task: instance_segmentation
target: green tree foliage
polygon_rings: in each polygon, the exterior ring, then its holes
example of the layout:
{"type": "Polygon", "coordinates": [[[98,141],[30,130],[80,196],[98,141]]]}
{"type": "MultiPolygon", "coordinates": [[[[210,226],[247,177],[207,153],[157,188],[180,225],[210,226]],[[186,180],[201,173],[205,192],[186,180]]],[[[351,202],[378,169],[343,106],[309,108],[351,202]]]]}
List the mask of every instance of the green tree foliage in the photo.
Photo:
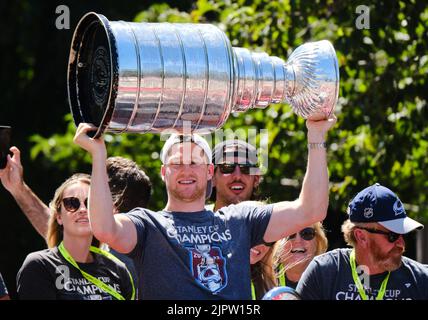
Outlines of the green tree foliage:
{"type": "MultiPolygon", "coordinates": [[[[355,23],[359,14],[355,12],[358,2],[332,1],[215,0],[198,0],[191,12],[181,12],[165,4],[155,5],[136,15],[136,21],[214,23],[226,32],[233,45],[266,52],[286,59],[297,46],[305,42],[327,39],[332,42],[337,52],[340,66],[340,98],[335,111],[339,122],[329,135],[329,167],[331,182],[330,211],[336,214],[346,212],[346,204],[356,192],[375,182],[380,182],[398,193],[410,214],[421,219],[428,216],[427,200],[428,188],[427,171],[428,167],[427,84],[428,59],[427,40],[428,10],[424,1],[378,1],[370,6],[370,29],[358,29],[355,23]]],[[[244,114],[232,115],[224,126],[233,130],[244,128],[269,129],[269,163],[262,187],[263,193],[273,201],[292,199],[298,195],[306,166],[306,141],[304,120],[294,115],[287,104],[279,104],[264,110],[251,110],[244,114]]],[[[153,208],[162,208],[165,203],[164,187],[159,178],[159,154],[162,144],[158,135],[121,134],[106,136],[109,154],[127,156],[135,160],[147,170],[155,185],[153,208]]],[[[37,135],[31,137],[34,144],[32,151],[33,158],[42,157],[46,165],[59,167],[70,172],[76,171],[89,163],[89,157],[71,143],[75,129],[70,116],[66,116],[67,130],[47,138],[37,135]]]]}

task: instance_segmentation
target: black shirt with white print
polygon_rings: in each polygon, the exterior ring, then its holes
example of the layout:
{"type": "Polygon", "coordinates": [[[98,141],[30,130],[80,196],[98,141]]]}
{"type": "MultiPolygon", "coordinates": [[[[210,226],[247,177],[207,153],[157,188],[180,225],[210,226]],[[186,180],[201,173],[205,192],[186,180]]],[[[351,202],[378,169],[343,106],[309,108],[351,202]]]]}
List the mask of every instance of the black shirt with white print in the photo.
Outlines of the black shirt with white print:
{"type": "MultiPolygon", "coordinates": [[[[57,247],[36,252],[34,252],[28,255],[17,275],[17,290],[19,299],[24,300],[28,299],[57,300],[116,300],[113,296],[105,292],[97,286],[83,277],[80,271],[65,260],[59,251],[57,247]]],[[[114,289],[126,299],[130,299],[132,295],[132,286],[131,281],[125,266],[109,259],[102,255],[94,253],[94,261],[90,263],[78,263],[79,267],[84,271],[100,280],[114,289]]]]}
{"type": "MultiPolygon", "coordinates": [[[[350,257],[351,249],[336,249],[314,258],[304,272],[298,284],[297,290],[304,300],[362,300],[354,281],[352,274],[350,263],[350,257]]],[[[428,299],[428,267],[413,260],[403,256],[401,266],[390,274],[383,300],[424,300],[428,299]]],[[[381,285],[388,273],[383,273],[369,276],[364,284],[365,292],[369,300],[375,300],[378,294],[381,285]]]]}

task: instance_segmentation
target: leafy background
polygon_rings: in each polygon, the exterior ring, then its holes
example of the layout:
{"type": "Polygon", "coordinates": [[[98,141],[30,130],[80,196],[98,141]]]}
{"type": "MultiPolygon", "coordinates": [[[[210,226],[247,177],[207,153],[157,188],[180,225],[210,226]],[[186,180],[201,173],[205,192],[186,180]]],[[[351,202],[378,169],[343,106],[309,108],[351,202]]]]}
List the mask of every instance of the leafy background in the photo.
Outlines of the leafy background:
{"type": "MultiPolygon", "coordinates": [[[[428,54],[427,41],[428,9],[425,1],[380,1],[363,3],[370,8],[370,29],[358,29],[355,24],[357,17],[356,8],[361,1],[315,1],[229,0],[171,1],[167,3],[139,1],[23,1],[1,1],[0,10],[5,18],[0,21],[1,30],[6,30],[0,39],[1,125],[13,125],[13,142],[22,150],[26,181],[45,202],[52,198],[55,188],[68,176],[77,171],[90,172],[90,157],[71,142],[75,129],[69,113],[66,86],[66,72],[69,47],[73,30],[81,16],[90,10],[101,13],[111,20],[169,22],[213,23],[225,31],[233,45],[266,52],[286,59],[297,46],[305,42],[327,39],[334,43],[340,66],[340,97],[335,112],[339,122],[329,135],[329,166],[331,186],[329,213],[325,221],[331,248],[344,246],[339,227],[345,218],[346,205],[357,192],[368,185],[379,182],[397,192],[404,203],[408,214],[423,222],[427,222],[428,167],[427,86],[428,54]],[[55,9],[59,4],[69,6],[71,15],[70,30],[55,29],[55,9]]],[[[305,120],[293,115],[287,104],[278,104],[263,110],[251,110],[244,114],[231,116],[224,127],[234,130],[241,128],[267,129],[269,133],[269,155],[268,170],[261,185],[262,195],[271,201],[290,200],[298,196],[306,164],[305,120]]],[[[15,275],[28,252],[45,248],[43,243],[5,189],[0,191],[1,232],[0,269],[13,296],[15,275]]],[[[106,135],[109,155],[129,156],[144,168],[156,187],[149,207],[160,210],[165,204],[165,188],[159,177],[160,162],[158,158],[162,143],[157,134],[106,135]]],[[[413,234],[409,240],[408,256],[415,258],[415,240],[413,234]]]]}

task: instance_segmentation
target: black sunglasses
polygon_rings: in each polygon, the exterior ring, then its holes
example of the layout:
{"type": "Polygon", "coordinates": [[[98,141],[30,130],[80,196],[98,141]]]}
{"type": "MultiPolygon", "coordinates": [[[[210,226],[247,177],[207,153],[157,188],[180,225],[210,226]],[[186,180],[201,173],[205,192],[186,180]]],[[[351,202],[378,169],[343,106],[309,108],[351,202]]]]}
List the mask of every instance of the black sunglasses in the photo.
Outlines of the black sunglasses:
{"type": "Polygon", "coordinates": [[[222,174],[230,174],[234,172],[236,167],[239,166],[240,170],[242,174],[250,174],[250,169],[253,168],[257,168],[257,165],[250,164],[246,164],[226,163],[224,164],[218,164],[217,166],[222,174]]]}
{"type": "MultiPolygon", "coordinates": [[[[65,209],[70,212],[75,212],[80,208],[81,204],[81,202],[79,198],[75,197],[66,197],[68,198],[63,198],[62,202],[64,206],[65,209]]],[[[86,208],[88,208],[88,198],[86,198],[83,202],[86,208]]]]}
{"type": "MultiPolygon", "coordinates": [[[[316,233],[315,229],[311,227],[309,227],[302,229],[299,233],[300,237],[305,240],[308,241],[310,241],[314,239],[316,233]]],[[[295,238],[297,234],[296,233],[291,235],[287,238],[290,240],[295,238]]]]}
{"type": "Polygon", "coordinates": [[[390,231],[389,232],[380,230],[367,228],[361,227],[356,227],[357,229],[361,229],[374,234],[379,234],[386,235],[389,242],[392,243],[393,243],[398,240],[398,239],[401,235],[394,232],[390,231]]]}

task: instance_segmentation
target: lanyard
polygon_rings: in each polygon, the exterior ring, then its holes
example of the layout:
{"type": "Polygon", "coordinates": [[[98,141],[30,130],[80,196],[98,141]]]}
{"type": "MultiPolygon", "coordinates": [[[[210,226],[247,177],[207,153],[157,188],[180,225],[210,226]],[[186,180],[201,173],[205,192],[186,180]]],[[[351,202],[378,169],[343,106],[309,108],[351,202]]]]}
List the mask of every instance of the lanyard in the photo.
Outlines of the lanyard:
{"type": "MultiPolygon", "coordinates": [[[[350,261],[353,279],[358,289],[360,295],[363,300],[368,300],[368,298],[363,288],[361,281],[358,276],[357,274],[356,267],[355,254],[355,250],[352,250],[351,254],[350,255],[350,261]]],[[[383,300],[385,293],[388,280],[389,280],[390,272],[388,272],[388,273],[384,280],[383,280],[377,296],[375,300],[383,300]]]]}
{"type": "MultiPolygon", "coordinates": [[[[101,289],[105,292],[113,296],[118,300],[126,300],[123,296],[110,286],[93,276],[87,273],[81,269],[69,253],[64,246],[62,241],[58,247],[60,252],[67,261],[76,268],[78,269],[83,276],[85,278],[101,289]]],[[[124,264],[118,258],[114,256],[110,253],[95,247],[91,246],[89,251],[102,255],[111,260],[120,264],[124,264]]],[[[135,300],[135,290],[133,280],[131,275],[126,267],[125,267],[127,271],[131,281],[132,289],[132,295],[131,300],[135,300]]]]}
{"type": "MultiPolygon", "coordinates": [[[[278,280],[279,280],[279,285],[282,286],[286,286],[285,273],[286,272],[282,272],[283,270],[283,264],[282,266],[281,264],[279,273],[280,273],[278,280]]],[[[252,281],[251,282],[251,286],[252,300],[257,300],[256,298],[256,294],[254,285],[252,281]]]]}
{"type": "Polygon", "coordinates": [[[279,279],[279,285],[282,286],[286,286],[285,274],[284,267],[281,263],[279,271],[279,276],[278,281],[279,279]]]}

